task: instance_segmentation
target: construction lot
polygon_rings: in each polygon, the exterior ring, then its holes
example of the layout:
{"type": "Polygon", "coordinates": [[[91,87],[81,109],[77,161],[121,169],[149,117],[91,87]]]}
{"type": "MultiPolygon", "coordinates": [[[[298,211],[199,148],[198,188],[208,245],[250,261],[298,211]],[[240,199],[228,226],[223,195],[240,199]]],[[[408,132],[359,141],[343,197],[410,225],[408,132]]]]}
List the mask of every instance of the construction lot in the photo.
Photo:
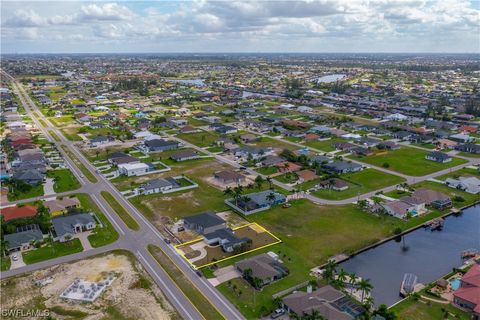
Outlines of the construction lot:
{"type": "Polygon", "coordinates": [[[121,251],[104,254],[88,259],[67,264],[63,264],[1,281],[1,302],[3,310],[16,309],[28,310],[32,309],[45,310],[55,319],[113,319],[117,320],[128,319],[179,319],[178,315],[148,275],[131,254],[121,251]],[[90,282],[100,281],[110,274],[115,274],[115,280],[101,294],[94,302],[81,302],[60,298],[63,291],[77,279],[90,282]]]}

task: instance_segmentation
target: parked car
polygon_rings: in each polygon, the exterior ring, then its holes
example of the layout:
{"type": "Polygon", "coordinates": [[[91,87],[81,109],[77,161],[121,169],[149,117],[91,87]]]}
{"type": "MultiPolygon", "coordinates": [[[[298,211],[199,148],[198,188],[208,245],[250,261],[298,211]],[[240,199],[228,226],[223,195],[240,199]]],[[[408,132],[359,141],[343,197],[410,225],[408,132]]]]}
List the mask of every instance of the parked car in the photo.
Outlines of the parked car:
{"type": "Polygon", "coordinates": [[[271,315],[271,319],[275,319],[283,315],[284,313],[285,315],[285,310],[283,308],[279,308],[275,310],[271,315]]]}
{"type": "Polygon", "coordinates": [[[12,257],[12,258],[13,261],[17,261],[18,259],[17,253],[16,255],[15,253],[12,257]]]}

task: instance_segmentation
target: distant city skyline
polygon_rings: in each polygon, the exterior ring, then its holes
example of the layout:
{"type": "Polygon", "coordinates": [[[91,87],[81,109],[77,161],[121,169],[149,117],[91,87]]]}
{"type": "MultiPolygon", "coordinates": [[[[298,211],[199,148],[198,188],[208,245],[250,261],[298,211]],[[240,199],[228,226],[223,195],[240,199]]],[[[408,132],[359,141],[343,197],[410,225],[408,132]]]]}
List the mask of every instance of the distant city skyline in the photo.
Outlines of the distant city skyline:
{"type": "Polygon", "coordinates": [[[122,1],[115,2],[67,1],[2,1],[1,20],[1,53],[144,53],[273,52],[302,52],[309,53],[322,52],[451,53],[480,53],[480,1],[454,0],[431,1],[415,0],[367,0],[275,1],[205,1],[144,1],[140,2],[122,1]]]}

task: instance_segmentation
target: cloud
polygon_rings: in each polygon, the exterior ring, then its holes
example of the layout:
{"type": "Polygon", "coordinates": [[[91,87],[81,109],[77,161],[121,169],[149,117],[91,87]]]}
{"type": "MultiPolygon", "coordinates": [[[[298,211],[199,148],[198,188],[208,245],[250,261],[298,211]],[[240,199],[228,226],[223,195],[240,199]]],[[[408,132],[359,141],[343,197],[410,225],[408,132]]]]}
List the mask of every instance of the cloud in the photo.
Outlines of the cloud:
{"type": "Polygon", "coordinates": [[[92,4],[86,5],[81,7],[81,12],[79,17],[81,20],[85,20],[89,21],[93,20],[104,21],[113,21],[132,20],[135,15],[129,8],[123,5],[119,5],[116,3],[107,3],[102,5],[92,4]]]}

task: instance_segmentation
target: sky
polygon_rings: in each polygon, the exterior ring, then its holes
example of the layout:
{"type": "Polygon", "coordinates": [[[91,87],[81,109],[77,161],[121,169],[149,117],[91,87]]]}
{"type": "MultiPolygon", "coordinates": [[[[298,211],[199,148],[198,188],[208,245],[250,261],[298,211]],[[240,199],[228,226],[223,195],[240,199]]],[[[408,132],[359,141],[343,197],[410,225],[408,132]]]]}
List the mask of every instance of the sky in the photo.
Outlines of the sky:
{"type": "Polygon", "coordinates": [[[37,1],[1,0],[1,53],[134,53],[205,52],[440,52],[480,53],[480,0],[325,0],[285,1],[212,1],[205,0],[190,1],[37,1]]]}

